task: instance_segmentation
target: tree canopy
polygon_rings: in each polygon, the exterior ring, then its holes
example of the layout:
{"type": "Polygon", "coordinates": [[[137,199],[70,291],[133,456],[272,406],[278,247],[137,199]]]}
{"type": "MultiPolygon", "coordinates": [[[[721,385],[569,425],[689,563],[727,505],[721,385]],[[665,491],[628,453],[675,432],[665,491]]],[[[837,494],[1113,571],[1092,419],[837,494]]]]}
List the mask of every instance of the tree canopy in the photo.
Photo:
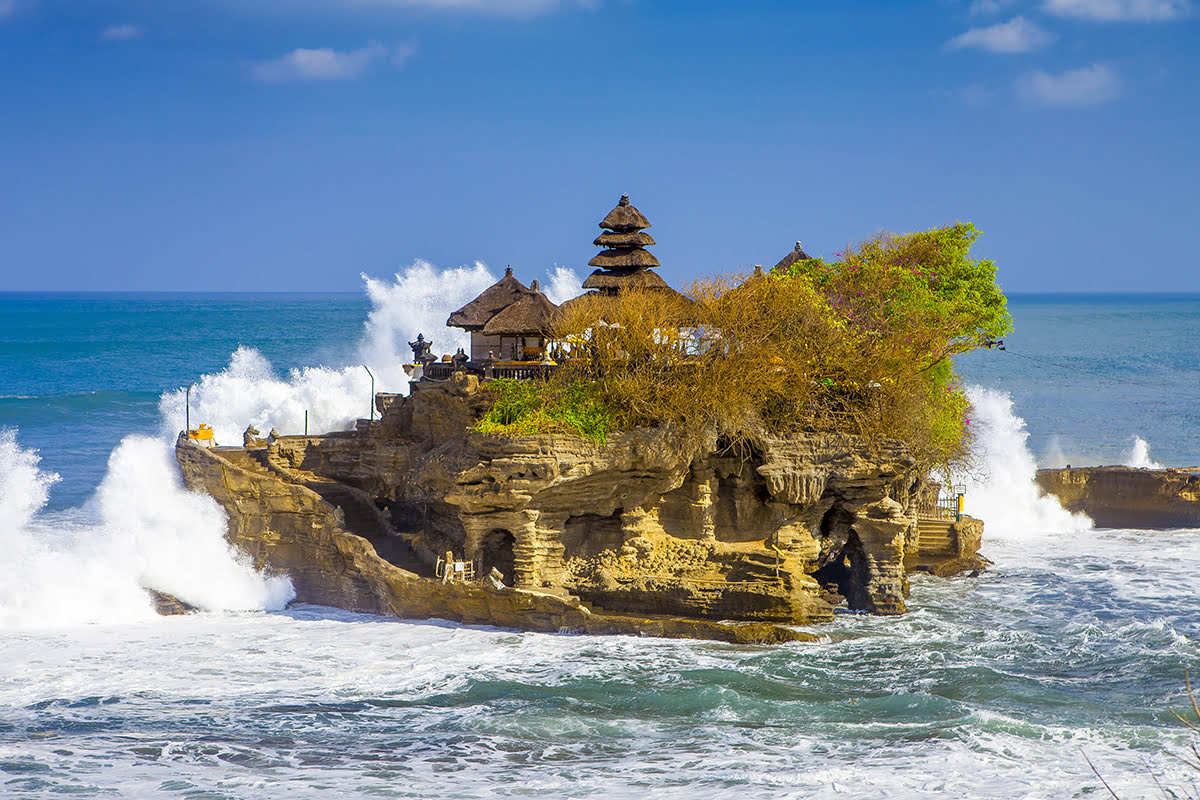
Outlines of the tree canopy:
{"type": "Polygon", "coordinates": [[[498,410],[480,425],[489,432],[533,432],[538,420],[599,439],[610,429],[672,424],[685,436],[717,435],[734,444],[803,431],[827,431],[903,440],[927,466],[947,465],[965,455],[968,404],[953,371],[952,356],[986,345],[1012,328],[993,262],[969,257],[979,234],[971,224],[963,224],[903,235],[882,234],[837,254],[838,261],[806,260],[765,273],[714,278],[697,282],[687,290],[694,304],[651,290],[581,298],[561,314],[551,335],[571,348],[571,355],[546,384],[521,391],[520,409],[513,407],[514,388],[498,386],[498,410]],[[588,424],[572,424],[584,407],[588,424]]]}

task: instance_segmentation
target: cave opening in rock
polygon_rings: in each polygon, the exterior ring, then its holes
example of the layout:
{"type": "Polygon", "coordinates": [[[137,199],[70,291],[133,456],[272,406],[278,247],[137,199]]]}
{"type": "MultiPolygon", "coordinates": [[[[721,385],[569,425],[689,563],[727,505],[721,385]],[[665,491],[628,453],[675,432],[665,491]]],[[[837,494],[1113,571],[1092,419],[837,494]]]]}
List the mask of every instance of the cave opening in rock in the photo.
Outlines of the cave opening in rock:
{"type": "Polygon", "coordinates": [[[478,555],[481,568],[481,575],[487,576],[494,567],[502,573],[504,583],[514,586],[515,578],[515,537],[510,531],[503,529],[494,529],[483,536],[480,541],[478,555]]]}
{"type": "Polygon", "coordinates": [[[840,552],[834,554],[827,563],[812,575],[823,586],[836,584],[836,592],[844,598],[849,609],[856,611],[871,611],[873,606],[868,590],[870,572],[866,554],[857,533],[852,530],[845,545],[840,552]]]}

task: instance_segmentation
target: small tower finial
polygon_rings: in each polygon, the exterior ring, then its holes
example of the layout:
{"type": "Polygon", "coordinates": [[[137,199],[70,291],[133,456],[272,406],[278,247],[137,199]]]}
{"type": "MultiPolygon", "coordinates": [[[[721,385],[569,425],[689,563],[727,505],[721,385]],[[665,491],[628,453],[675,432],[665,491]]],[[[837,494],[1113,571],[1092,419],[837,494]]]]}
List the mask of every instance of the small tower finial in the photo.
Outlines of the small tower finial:
{"type": "Polygon", "coordinates": [[[512,277],[513,275],[513,270],[511,266],[512,265],[507,265],[505,273],[506,277],[512,277]]]}
{"type": "Polygon", "coordinates": [[[623,193],[619,202],[619,206],[627,206],[630,204],[629,197],[628,193],[623,193]]]}
{"type": "Polygon", "coordinates": [[[539,280],[535,279],[531,282],[530,287],[531,291],[536,292],[540,292],[540,285],[539,280]]]}

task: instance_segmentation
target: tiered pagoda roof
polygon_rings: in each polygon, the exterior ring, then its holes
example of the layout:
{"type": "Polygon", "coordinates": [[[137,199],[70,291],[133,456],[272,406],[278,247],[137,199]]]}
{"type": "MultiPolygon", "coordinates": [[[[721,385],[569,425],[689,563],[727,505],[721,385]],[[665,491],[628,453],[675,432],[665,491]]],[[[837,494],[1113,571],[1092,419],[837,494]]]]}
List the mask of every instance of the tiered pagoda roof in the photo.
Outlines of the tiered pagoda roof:
{"type": "Polygon", "coordinates": [[[598,268],[583,282],[583,288],[599,290],[604,293],[614,294],[625,288],[669,288],[662,278],[649,270],[660,265],[658,259],[644,248],[655,244],[654,238],[643,231],[652,225],[638,209],[630,204],[628,194],[623,194],[617,206],[598,224],[605,232],[594,240],[594,245],[606,248],[587,263],[598,268]]]}

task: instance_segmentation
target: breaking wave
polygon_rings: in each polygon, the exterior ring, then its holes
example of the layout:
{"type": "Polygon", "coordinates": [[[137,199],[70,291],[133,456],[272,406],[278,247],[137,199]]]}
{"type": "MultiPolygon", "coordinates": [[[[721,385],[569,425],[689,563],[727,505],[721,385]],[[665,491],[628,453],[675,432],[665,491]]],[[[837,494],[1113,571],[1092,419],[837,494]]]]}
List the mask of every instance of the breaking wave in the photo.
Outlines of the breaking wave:
{"type": "Polygon", "coordinates": [[[1036,535],[1082,531],[1093,527],[1088,516],[1067,512],[1056,499],[1042,492],[1035,482],[1037,464],[1027,445],[1028,432],[1024,421],[1013,412],[1011,396],[1004,392],[970,385],[966,391],[972,407],[970,420],[974,428],[974,451],[975,473],[966,477],[966,513],[985,521],[987,539],[1025,539],[1036,535]]]}
{"type": "MultiPolygon", "coordinates": [[[[497,279],[482,263],[441,270],[421,260],[388,281],[362,276],[371,306],[353,364],[301,367],[281,375],[257,349],[238,347],[224,371],[200,376],[191,387],[164,393],[159,401],[160,425],[157,437],[127,436],[111,454],[105,478],[85,506],[54,514],[44,509],[57,474],[40,469],[38,453],[19,447],[16,430],[0,431],[0,545],[9,556],[0,591],[0,627],[53,627],[86,623],[121,623],[154,617],[147,588],[167,593],[206,611],[280,609],[295,595],[288,578],[257,573],[225,540],[225,513],[210,497],[184,489],[173,455],[174,440],[187,421],[212,425],[217,443],[238,444],[247,425],[288,434],[319,432],[351,428],[356,420],[371,415],[374,391],[406,392],[409,380],[401,365],[409,359],[407,343],[420,332],[435,340],[435,353],[450,352],[469,343],[466,332],[445,328],[446,317],[497,279]]],[[[579,278],[568,268],[556,267],[547,274],[548,295],[559,302],[578,292],[579,278]]]]}
{"type": "Polygon", "coordinates": [[[1149,453],[1149,445],[1141,436],[1133,435],[1130,449],[1125,452],[1123,462],[1125,466],[1136,468],[1151,469],[1162,469],[1163,465],[1151,459],[1149,453]]]}

